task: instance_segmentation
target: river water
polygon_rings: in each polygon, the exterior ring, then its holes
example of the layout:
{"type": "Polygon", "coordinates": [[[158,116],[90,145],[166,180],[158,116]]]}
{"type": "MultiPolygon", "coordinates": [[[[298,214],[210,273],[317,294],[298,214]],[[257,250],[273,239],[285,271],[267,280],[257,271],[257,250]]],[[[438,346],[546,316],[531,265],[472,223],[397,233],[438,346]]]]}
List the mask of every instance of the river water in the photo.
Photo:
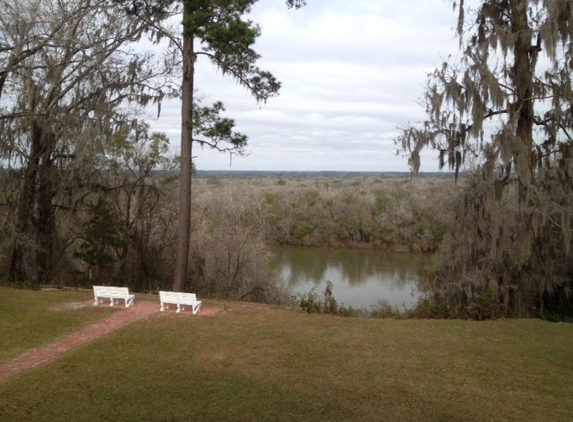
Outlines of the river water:
{"type": "Polygon", "coordinates": [[[384,301],[393,306],[411,308],[417,299],[416,284],[418,276],[417,271],[429,260],[428,256],[413,254],[402,254],[384,251],[285,247],[275,248],[272,266],[290,287],[295,295],[308,293],[314,286],[321,299],[327,280],[333,282],[333,294],[339,304],[348,307],[370,309],[380,301],[384,301]]]}

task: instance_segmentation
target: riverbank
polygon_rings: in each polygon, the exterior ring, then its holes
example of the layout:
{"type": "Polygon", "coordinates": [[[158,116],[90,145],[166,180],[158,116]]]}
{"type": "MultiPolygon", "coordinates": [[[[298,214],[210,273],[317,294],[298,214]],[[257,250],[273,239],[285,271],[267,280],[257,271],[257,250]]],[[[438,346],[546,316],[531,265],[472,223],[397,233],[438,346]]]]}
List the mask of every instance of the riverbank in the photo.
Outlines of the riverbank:
{"type": "MultiPolygon", "coordinates": [[[[87,422],[104,420],[139,421],[324,421],[328,420],[365,421],[566,421],[573,413],[573,355],[573,324],[550,324],[537,320],[507,320],[486,322],[431,320],[375,320],[314,315],[274,306],[226,302],[226,311],[209,318],[196,318],[169,313],[159,313],[68,354],[52,364],[26,373],[0,385],[0,413],[4,419],[41,421],[68,420],[70,415],[87,422]]],[[[39,304],[55,292],[30,292],[39,304]]],[[[21,310],[14,309],[15,316],[25,310],[26,303],[20,302],[21,310]]],[[[11,330],[12,336],[24,335],[20,330],[11,330]]],[[[19,295],[20,291],[6,289],[10,295],[19,295]]],[[[60,311],[46,309],[46,315],[60,311]]],[[[41,323],[40,318],[28,323],[41,323]]]]}

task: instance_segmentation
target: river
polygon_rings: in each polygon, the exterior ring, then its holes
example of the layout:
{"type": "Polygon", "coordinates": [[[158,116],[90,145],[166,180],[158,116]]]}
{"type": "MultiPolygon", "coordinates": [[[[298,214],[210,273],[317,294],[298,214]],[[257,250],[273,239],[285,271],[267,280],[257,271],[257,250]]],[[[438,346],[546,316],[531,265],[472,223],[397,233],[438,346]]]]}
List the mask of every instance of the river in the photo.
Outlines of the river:
{"type": "Polygon", "coordinates": [[[418,269],[428,260],[429,256],[414,254],[402,254],[384,251],[341,249],[279,247],[274,250],[272,266],[290,287],[295,295],[307,293],[316,286],[316,293],[322,296],[327,280],[333,282],[333,293],[339,304],[348,307],[370,309],[382,300],[393,306],[411,308],[417,299],[416,285],[418,269]]]}

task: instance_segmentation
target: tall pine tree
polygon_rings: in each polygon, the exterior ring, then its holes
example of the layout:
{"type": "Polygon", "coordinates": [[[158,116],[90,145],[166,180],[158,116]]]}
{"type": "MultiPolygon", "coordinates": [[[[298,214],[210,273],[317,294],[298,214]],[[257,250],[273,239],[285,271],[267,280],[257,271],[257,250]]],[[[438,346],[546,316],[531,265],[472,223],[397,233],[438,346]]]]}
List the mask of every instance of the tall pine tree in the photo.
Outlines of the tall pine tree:
{"type": "MultiPolygon", "coordinates": [[[[179,226],[177,248],[177,257],[173,287],[175,291],[183,291],[187,280],[189,247],[190,241],[192,157],[194,140],[222,151],[240,151],[245,145],[247,140],[245,136],[232,131],[233,121],[219,117],[223,109],[221,104],[217,103],[211,108],[198,110],[196,105],[194,76],[196,59],[205,58],[209,60],[225,75],[229,75],[248,90],[259,101],[265,101],[269,98],[278,94],[280,84],[271,73],[259,69],[256,65],[259,56],[252,48],[260,32],[259,26],[244,17],[257,0],[183,0],[179,1],[159,0],[115,0],[124,4],[129,12],[144,20],[151,15],[168,17],[180,12],[182,16],[182,31],[180,36],[156,27],[154,32],[159,38],[167,36],[180,53],[182,60],[181,158],[180,165],[179,226]],[[200,116],[209,118],[211,123],[204,127],[200,116]],[[207,139],[196,139],[200,135],[207,139]]],[[[303,5],[302,0],[288,0],[287,5],[297,8],[303,5]]]]}

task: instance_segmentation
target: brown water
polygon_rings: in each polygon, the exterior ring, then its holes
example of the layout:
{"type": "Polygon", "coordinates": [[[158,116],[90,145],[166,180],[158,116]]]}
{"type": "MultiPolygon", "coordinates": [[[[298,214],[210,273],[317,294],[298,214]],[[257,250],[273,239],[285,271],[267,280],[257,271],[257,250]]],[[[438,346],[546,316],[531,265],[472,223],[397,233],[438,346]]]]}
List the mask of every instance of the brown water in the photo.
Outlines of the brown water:
{"type": "Polygon", "coordinates": [[[370,309],[382,300],[393,306],[411,308],[417,299],[416,284],[419,270],[423,264],[429,262],[429,255],[403,254],[381,251],[340,249],[281,247],[274,250],[273,267],[290,286],[294,294],[306,294],[316,285],[316,293],[323,294],[326,279],[333,283],[333,293],[339,304],[349,307],[370,309]]]}

